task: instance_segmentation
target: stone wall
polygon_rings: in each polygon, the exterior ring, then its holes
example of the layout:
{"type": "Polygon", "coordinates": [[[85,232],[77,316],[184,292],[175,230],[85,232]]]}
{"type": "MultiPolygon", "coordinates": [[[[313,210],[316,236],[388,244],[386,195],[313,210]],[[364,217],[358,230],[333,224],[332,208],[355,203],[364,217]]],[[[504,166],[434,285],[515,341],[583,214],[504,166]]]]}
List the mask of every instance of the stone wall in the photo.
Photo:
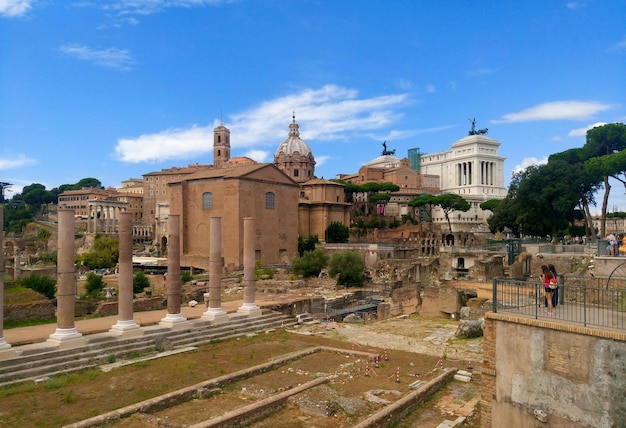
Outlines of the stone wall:
{"type": "Polygon", "coordinates": [[[595,329],[577,325],[566,324],[553,320],[539,320],[506,314],[486,313],[483,341],[483,362],[481,382],[481,419],[483,427],[497,427],[510,425],[510,421],[516,421],[516,426],[532,427],[538,425],[543,415],[547,418],[548,426],[578,428],[595,426],[602,427],[624,426],[626,422],[626,403],[623,398],[626,384],[626,335],[623,331],[595,329]]]}
{"type": "MultiPolygon", "coordinates": [[[[166,300],[161,297],[152,297],[154,298],[140,299],[135,299],[133,302],[133,311],[137,312],[162,309],[167,307],[166,300]]],[[[94,313],[101,316],[109,316],[118,314],[118,301],[113,301],[111,302],[104,302],[100,303],[94,313]]]]}
{"type": "Polygon", "coordinates": [[[34,319],[50,319],[55,317],[55,306],[48,300],[22,304],[16,304],[6,305],[4,308],[4,321],[20,321],[34,319]]]}
{"type": "Polygon", "coordinates": [[[416,313],[421,302],[421,301],[417,287],[404,287],[394,290],[393,289],[389,313],[391,316],[406,315],[416,313]]]}

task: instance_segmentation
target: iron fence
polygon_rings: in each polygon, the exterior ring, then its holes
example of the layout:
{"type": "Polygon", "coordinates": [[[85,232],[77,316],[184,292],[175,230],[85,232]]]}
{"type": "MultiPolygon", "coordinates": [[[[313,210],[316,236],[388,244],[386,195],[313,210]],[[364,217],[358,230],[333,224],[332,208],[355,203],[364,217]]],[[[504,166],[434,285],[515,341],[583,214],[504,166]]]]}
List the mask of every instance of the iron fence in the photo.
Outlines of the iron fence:
{"type": "Polygon", "coordinates": [[[543,283],[534,278],[524,281],[501,278],[493,280],[493,290],[492,308],[493,312],[512,313],[535,318],[553,319],[566,322],[598,327],[617,329],[626,329],[626,289],[622,283],[615,286],[604,284],[594,283],[581,285],[575,284],[568,284],[562,277],[556,292],[558,297],[557,304],[552,314],[548,313],[543,283]]]}

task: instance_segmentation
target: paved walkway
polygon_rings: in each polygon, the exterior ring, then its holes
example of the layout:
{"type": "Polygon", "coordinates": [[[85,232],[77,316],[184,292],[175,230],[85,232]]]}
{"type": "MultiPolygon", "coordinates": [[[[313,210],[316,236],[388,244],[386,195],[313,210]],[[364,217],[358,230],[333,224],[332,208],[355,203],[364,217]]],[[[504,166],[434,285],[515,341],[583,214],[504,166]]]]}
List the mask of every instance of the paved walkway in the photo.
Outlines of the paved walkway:
{"type": "MultiPolygon", "coordinates": [[[[51,334],[55,333],[57,327],[56,323],[7,329],[3,329],[3,336],[5,341],[12,346],[17,346],[46,341],[51,334]]],[[[83,335],[106,332],[118,322],[118,315],[85,319],[75,319],[76,330],[83,335]]],[[[141,326],[158,324],[167,314],[167,308],[151,311],[134,312],[134,321],[141,326]]],[[[269,294],[257,294],[255,301],[256,305],[260,307],[272,306],[283,303],[288,303],[302,298],[294,298],[294,296],[269,294]]],[[[199,319],[207,309],[202,302],[194,307],[186,306],[181,306],[181,315],[188,319],[199,319]]],[[[222,301],[221,308],[228,313],[236,312],[238,308],[242,306],[244,300],[222,301]]]]}

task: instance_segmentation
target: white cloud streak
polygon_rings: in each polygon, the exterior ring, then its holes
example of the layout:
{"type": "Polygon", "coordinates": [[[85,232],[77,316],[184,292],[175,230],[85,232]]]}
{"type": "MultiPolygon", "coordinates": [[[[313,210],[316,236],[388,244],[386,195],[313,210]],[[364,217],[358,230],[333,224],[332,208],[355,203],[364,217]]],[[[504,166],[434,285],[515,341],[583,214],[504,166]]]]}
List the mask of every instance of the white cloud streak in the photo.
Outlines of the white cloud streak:
{"type": "Polygon", "coordinates": [[[19,17],[23,16],[32,8],[33,0],[0,0],[0,16],[9,17],[19,17]]]}
{"type": "Polygon", "coordinates": [[[565,120],[587,120],[593,118],[597,113],[611,109],[613,106],[604,103],[593,101],[575,101],[559,101],[549,102],[525,109],[519,112],[505,114],[502,119],[490,121],[493,123],[509,123],[538,121],[565,120]]]}
{"type": "Polygon", "coordinates": [[[37,160],[32,158],[27,157],[24,155],[17,155],[16,157],[8,158],[0,158],[0,171],[5,170],[24,167],[33,165],[37,163],[37,160]]]}
{"type": "MultiPolygon", "coordinates": [[[[395,94],[369,98],[358,98],[358,91],[333,85],[327,85],[318,89],[304,89],[299,92],[270,100],[248,110],[232,115],[226,125],[231,131],[231,149],[247,149],[248,156],[256,160],[260,158],[267,160],[273,154],[272,150],[278,146],[288,135],[292,112],[295,112],[296,120],[300,126],[301,138],[306,141],[314,140],[323,141],[349,140],[357,136],[366,137],[372,131],[379,130],[391,125],[403,115],[396,110],[410,103],[409,94],[395,94]]],[[[182,159],[200,155],[212,151],[213,129],[219,121],[209,126],[194,126],[184,129],[170,129],[152,134],[147,134],[134,138],[120,139],[115,148],[115,157],[124,162],[134,163],[163,161],[169,159],[182,159]]]]}
{"type": "Polygon", "coordinates": [[[513,169],[513,173],[517,173],[526,170],[529,166],[547,164],[548,160],[548,158],[539,159],[534,157],[527,157],[529,158],[524,158],[521,163],[516,165],[513,169]]]}
{"type": "Polygon", "coordinates": [[[128,14],[147,15],[158,13],[165,9],[179,7],[187,8],[208,6],[213,5],[219,5],[225,3],[231,3],[235,0],[119,0],[108,3],[103,2],[101,9],[116,12],[122,15],[128,14]]]}
{"type": "Polygon", "coordinates": [[[603,122],[597,122],[595,123],[582,128],[579,128],[571,130],[568,134],[569,137],[575,137],[586,136],[588,130],[596,127],[605,125],[607,123],[603,122]]]}
{"type": "Polygon", "coordinates": [[[96,50],[89,47],[77,44],[65,44],[58,49],[64,54],[77,59],[93,63],[99,66],[127,71],[131,70],[135,62],[130,52],[125,49],[119,49],[114,47],[101,50],[96,50]]]}

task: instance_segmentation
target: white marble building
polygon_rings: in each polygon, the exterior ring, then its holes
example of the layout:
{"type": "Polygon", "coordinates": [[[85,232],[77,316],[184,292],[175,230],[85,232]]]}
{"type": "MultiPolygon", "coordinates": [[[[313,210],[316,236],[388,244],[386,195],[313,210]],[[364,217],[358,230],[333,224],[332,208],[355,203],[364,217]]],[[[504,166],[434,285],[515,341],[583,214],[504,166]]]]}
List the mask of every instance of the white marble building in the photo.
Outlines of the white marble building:
{"type": "MultiPolygon", "coordinates": [[[[452,193],[459,194],[471,204],[470,210],[466,212],[453,212],[450,217],[453,232],[465,231],[480,232],[487,232],[486,220],[492,212],[480,210],[480,203],[492,199],[503,199],[507,193],[504,180],[504,164],[505,158],[499,155],[500,142],[488,137],[481,131],[475,132],[473,128],[469,135],[454,142],[449,150],[433,153],[421,154],[420,161],[420,174],[438,175],[440,179],[440,185],[441,193],[452,193]]],[[[442,230],[447,229],[444,213],[438,209],[433,214],[433,220],[438,223],[442,223],[442,230]]]]}

